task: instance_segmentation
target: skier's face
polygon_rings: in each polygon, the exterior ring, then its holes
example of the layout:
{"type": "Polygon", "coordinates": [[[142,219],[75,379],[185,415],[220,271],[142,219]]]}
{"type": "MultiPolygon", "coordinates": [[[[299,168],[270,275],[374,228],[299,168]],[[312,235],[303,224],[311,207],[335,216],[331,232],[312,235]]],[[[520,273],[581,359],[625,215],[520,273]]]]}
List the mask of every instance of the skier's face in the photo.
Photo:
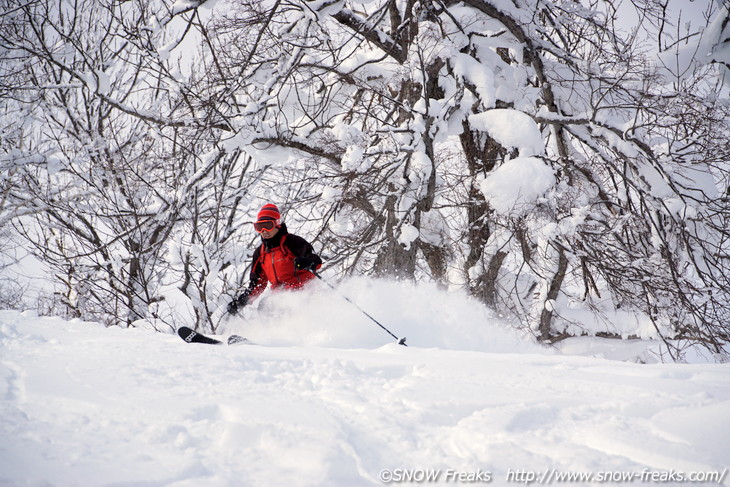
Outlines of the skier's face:
{"type": "Polygon", "coordinates": [[[254,229],[261,234],[263,239],[270,239],[278,233],[279,229],[277,226],[277,222],[270,219],[263,219],[254,223],[254,229]]]}
{"type": "Polygon", "coordinates": [[[262,230],[260,233],[263,239],[269,239],[273,237],[278,233],[279,229],[278,227],[275,227],[271,230],[262,230]]]}

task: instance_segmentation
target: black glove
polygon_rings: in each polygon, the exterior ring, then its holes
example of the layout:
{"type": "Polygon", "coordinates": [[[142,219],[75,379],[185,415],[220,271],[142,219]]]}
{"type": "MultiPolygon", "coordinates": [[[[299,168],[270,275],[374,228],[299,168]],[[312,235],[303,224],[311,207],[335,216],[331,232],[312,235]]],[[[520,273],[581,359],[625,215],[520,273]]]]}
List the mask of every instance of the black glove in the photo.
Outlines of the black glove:
{"type": "Polygon", "coordinates": [[[249,297],[250,293],[250,289],[246,289],[238,298],[230,302],[227,306],[227,312],[230,314],[236,314],[240,308],[245,307],[248,302],[249,297]]]}
{"type": "Polygon", "coordinates": [[[313,258],[306,256],[295,257],[294,263],[296,268],[299,269],[310,270],[308,271],[315,272],[316,262],[313,258]]]}

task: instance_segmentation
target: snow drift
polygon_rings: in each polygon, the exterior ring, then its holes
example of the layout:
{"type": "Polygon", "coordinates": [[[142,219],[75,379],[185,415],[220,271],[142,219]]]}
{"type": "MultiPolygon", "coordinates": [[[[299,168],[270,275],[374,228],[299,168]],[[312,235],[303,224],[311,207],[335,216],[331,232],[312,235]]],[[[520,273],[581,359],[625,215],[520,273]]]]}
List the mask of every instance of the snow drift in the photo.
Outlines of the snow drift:
{"type": "Polygon", "coordinates": [[[449,292],[433,284],[403,282],[365,278],[350,278],[338,283],[327,276],[307,289],[295,292],[268,292],[240,315],[234,318],[224,317],[219,333],[243,335],[257,343],[272,345],[295,345],[346,348],[377,348],[395,340],[372,319],[400,338],[406,336],[408,345],[424,348],[501,352],[529,351],[535,353],[545,351],[528,336],[512,328],[485,306],[461,291],[449,292]]]}

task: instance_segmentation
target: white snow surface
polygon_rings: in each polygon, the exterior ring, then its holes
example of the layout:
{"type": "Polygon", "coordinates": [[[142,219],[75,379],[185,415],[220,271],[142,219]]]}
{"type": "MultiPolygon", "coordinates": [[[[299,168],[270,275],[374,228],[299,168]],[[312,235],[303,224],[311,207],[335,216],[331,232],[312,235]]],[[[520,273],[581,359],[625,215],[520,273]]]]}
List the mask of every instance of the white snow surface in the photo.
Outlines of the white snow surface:
{"type": "MultiPolygon", "coordinates": [[[[481,306],[462,295],[429,286],[360,280],[337,284],[335,292],[320,283],[312,291],[274,295],[239,318],[226,320],[219,332],[246,334],[256,345],[213,346],[185,343],[176,336],[139,329],[106,328],[98,324],[10,311],[0,312],[0,486],[376,486],[389,479],[432,474],[432,485],[508,484],[553,482],[557,475],[590,475],[591,479],[561,484],[594,486],[599,475],[636,475],[632,484],[642,486],[639,475],[721,475],[726,486],[730,439],[730,366],[714,364],[639,364],[586,356],[572,356],[542,347],[514,332],[481,306]],[[408,347],[401,346],[337,293],[343,293],[395,333],[408,336],[408,347]]],[[[573,349],[599,356],[600,341],[584,338],[573,349]]],[[[661,485],[688,485],[669,481],[661,485]]],[[[708,481],[691,485],[718,485],[708,481]]]]}

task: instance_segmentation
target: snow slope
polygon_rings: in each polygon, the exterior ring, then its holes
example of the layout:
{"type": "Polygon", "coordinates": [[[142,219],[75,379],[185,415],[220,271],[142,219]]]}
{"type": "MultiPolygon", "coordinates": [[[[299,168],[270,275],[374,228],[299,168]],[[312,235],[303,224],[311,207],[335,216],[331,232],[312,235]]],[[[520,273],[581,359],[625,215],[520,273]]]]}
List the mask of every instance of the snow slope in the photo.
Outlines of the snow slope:
{"type": "MultiPolygon", "coordinates": [[[[408,312],[395,309],[417,298],[408,290],[392,288],[385,294],[358,293],[365,302],[378,297],[388,323],[409,334],[409,347],[394,345],[383,331],[347,310],[330,295],[331,313],[316,312],[322,323],[318,329],[307,316],[316,314],[292,296],[284,298],[301,312],[297,319],[278,316],[278,324],[286,333],[233,320],[223,328],[251,331],[261,345],[213,346],[183,343],[177,336],[136,329],[105,328],[97,324],[34,316],[30,313],[0,312],[0,486],[374,486],[393,480],[408,486],[430,474],[435,485],[555,483],[565,475],[593,476],[563,484],[594,485],[607,476],[635,475],[633,484],[688,485],[677,481],[679,474],[706,480],[692,485],[716,485],[715,472],[727,486],[730,451],[730,366],[711,364],[635,364],[590,357],[568,356],[539,348],[443,291],[440,307],[452,310],[439,315],[422,303],[408,312]]],[[[438,291],[422,289],[421,294],[431,299],[438,291]]]]}

